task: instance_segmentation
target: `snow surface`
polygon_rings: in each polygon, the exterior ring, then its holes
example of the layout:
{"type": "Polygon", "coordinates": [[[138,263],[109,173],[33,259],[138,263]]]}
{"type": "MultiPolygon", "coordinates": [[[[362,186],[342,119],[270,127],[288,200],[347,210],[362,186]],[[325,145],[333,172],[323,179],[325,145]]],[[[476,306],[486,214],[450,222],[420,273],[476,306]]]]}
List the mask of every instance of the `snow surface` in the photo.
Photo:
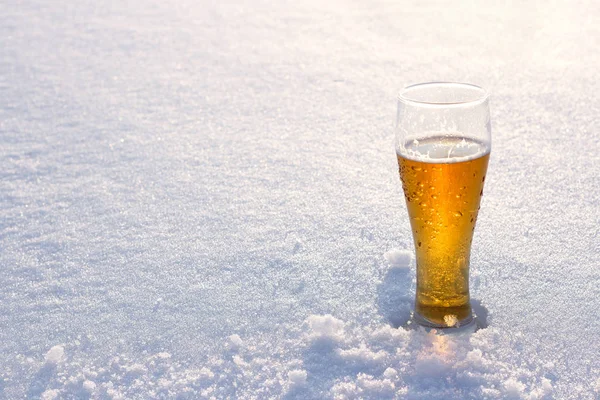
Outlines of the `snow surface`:
{"type": "Polygon", "coordinates": [[[0,398],[231,398],[588,399],[600,398],[600,162],[599,3],[595,1],[556,2],[346,1],[163,2],[147,0],[57,2],[7,0],[0,3],[0,398]],[[409,318],[414,292],[414,264],[411,235],[398,176],[392,137],[397,94],[404,85],[431,80],[469,81],[492,92],[493,148],[472,256],[472,294],[476,312],[487,327],[476,332],[452,335],[402,328],[409,318]]]}

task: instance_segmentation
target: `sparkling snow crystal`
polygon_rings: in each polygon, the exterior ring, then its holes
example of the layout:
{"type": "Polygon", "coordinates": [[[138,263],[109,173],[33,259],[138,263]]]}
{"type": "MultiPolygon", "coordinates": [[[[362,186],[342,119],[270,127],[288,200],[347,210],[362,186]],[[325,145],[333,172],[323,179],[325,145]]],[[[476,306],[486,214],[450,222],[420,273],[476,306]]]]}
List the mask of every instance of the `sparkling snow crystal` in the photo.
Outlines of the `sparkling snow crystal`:
{"type": "Polygon", "coordinates": [[[46,364],[51,365],[55,365],[59,363],[63,358],[64,354],[64,347],[59,345],[55,345],[57,346],[54,346],[46,353],[45,358],[46,364]]]}

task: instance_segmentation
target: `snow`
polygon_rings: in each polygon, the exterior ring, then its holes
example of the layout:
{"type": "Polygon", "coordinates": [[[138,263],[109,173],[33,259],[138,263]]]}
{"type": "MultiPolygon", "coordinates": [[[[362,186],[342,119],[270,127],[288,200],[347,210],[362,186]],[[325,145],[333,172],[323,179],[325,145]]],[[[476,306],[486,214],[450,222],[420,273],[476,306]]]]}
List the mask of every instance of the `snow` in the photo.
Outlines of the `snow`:
{"type": "Polygon", "coordinates": [[[306,382],[307,376],[307,372],[303,370],[293,370],[288,373],[288,377],[291,387],[301,386],[305,384],[306,382]]]}
{"type": "Polygon", "coordinates": [[[207,398],[592,399],[600,397],[600,321],[598,310],[600,267],[600,136],[598,132],[599,3],[585,0],[509,3],[429,1],[319,2],[212,2],[139,0],[61,3],[24,0],[1,4],[0,21],[0,398],[207,398]],[[468,81],[490,90],[493,135],[490,163],[472,251],[471,294],[481,330],[451,334],[407,328],[414,294],[413,244],[398,175],[393,140],[397,93],[407,84],[433,80],[468,81]]]}
{"type": "Polygon", "coordinates": [[[61,345],[58,345],[54,346],[47,352],[45,356],[45,360],[47,365],[55,365],[59,363],[62,359],[64,355],[64,349],[61,345]]]}
{"type": "Polygon", "coordinates": [[[243,346],[243,342],[239,335],[235,334],[234,334],[229,337],[230,341],[230,347],[233,349],[238,349],[243,346]]]}
{"type": "Polygon", "coordinates": [[[93,393],[95,388],[96,388],[96,384],[92,381],[88,380],[85,380],[82,385],[85,390],[90,393],[93,393]]]}
{"type": "Polygon", "coordinates": [[[410,268],[413,256],[411,252],[407,250],[399,249],[392,249],[383,254],[386,260],[390,265],[390,268],[399,269],[406,269],[410,268]]]}
{"type": "Polygon", "coordinates": [[[308,316],[307,322],[311,332],[310,337],[313,341],[338,341],[343,340],[343,336],[344,322],[330,315],[321,316],[315,315],[308,316]]]}
{"type": "Polygon", "coordinates": [[[42,393],[41,398],[43,400],[52,400],[58,398],[58,397],[60,394],[60,392],[58,390],[54,389],[48,389],[42,393]]]}

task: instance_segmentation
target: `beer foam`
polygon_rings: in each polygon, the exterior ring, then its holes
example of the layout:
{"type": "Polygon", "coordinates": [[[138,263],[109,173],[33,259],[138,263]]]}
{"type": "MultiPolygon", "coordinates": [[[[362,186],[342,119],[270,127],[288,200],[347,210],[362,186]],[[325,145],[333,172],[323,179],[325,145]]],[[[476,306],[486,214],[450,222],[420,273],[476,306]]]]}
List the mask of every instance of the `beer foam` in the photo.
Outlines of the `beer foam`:
{"type": "Polygon", "coordinates": [[[409,137],[397,149],[398,154],[406,158],[416,161],[431,163],[453,163],[467,161],[481,157],[490,152],[490,146],[478,140],[457,134],[455,135],[434,135],[427,137],[409,137]]]}

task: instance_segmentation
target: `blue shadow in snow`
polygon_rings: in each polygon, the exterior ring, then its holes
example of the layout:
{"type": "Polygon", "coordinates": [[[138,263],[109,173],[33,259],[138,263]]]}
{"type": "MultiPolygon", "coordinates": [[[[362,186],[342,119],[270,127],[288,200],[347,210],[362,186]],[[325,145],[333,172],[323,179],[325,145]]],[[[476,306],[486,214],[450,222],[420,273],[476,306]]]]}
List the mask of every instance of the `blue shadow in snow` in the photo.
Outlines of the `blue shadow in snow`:
{"type": "MultiPolygon", "coordinates": [[[[414,294],[412,268],[405,266],[400,268],[396,267],[388,270],[382,282],[377,289],[377,303],[379,314],[395,328],[406,327],[411,320],[414,306],[414,294]]],[[[476,317],[477,329],[482,329],[488,327],[488,310],[479,299],[471,299],[471,304],[473,312],[476,317]]]]}

